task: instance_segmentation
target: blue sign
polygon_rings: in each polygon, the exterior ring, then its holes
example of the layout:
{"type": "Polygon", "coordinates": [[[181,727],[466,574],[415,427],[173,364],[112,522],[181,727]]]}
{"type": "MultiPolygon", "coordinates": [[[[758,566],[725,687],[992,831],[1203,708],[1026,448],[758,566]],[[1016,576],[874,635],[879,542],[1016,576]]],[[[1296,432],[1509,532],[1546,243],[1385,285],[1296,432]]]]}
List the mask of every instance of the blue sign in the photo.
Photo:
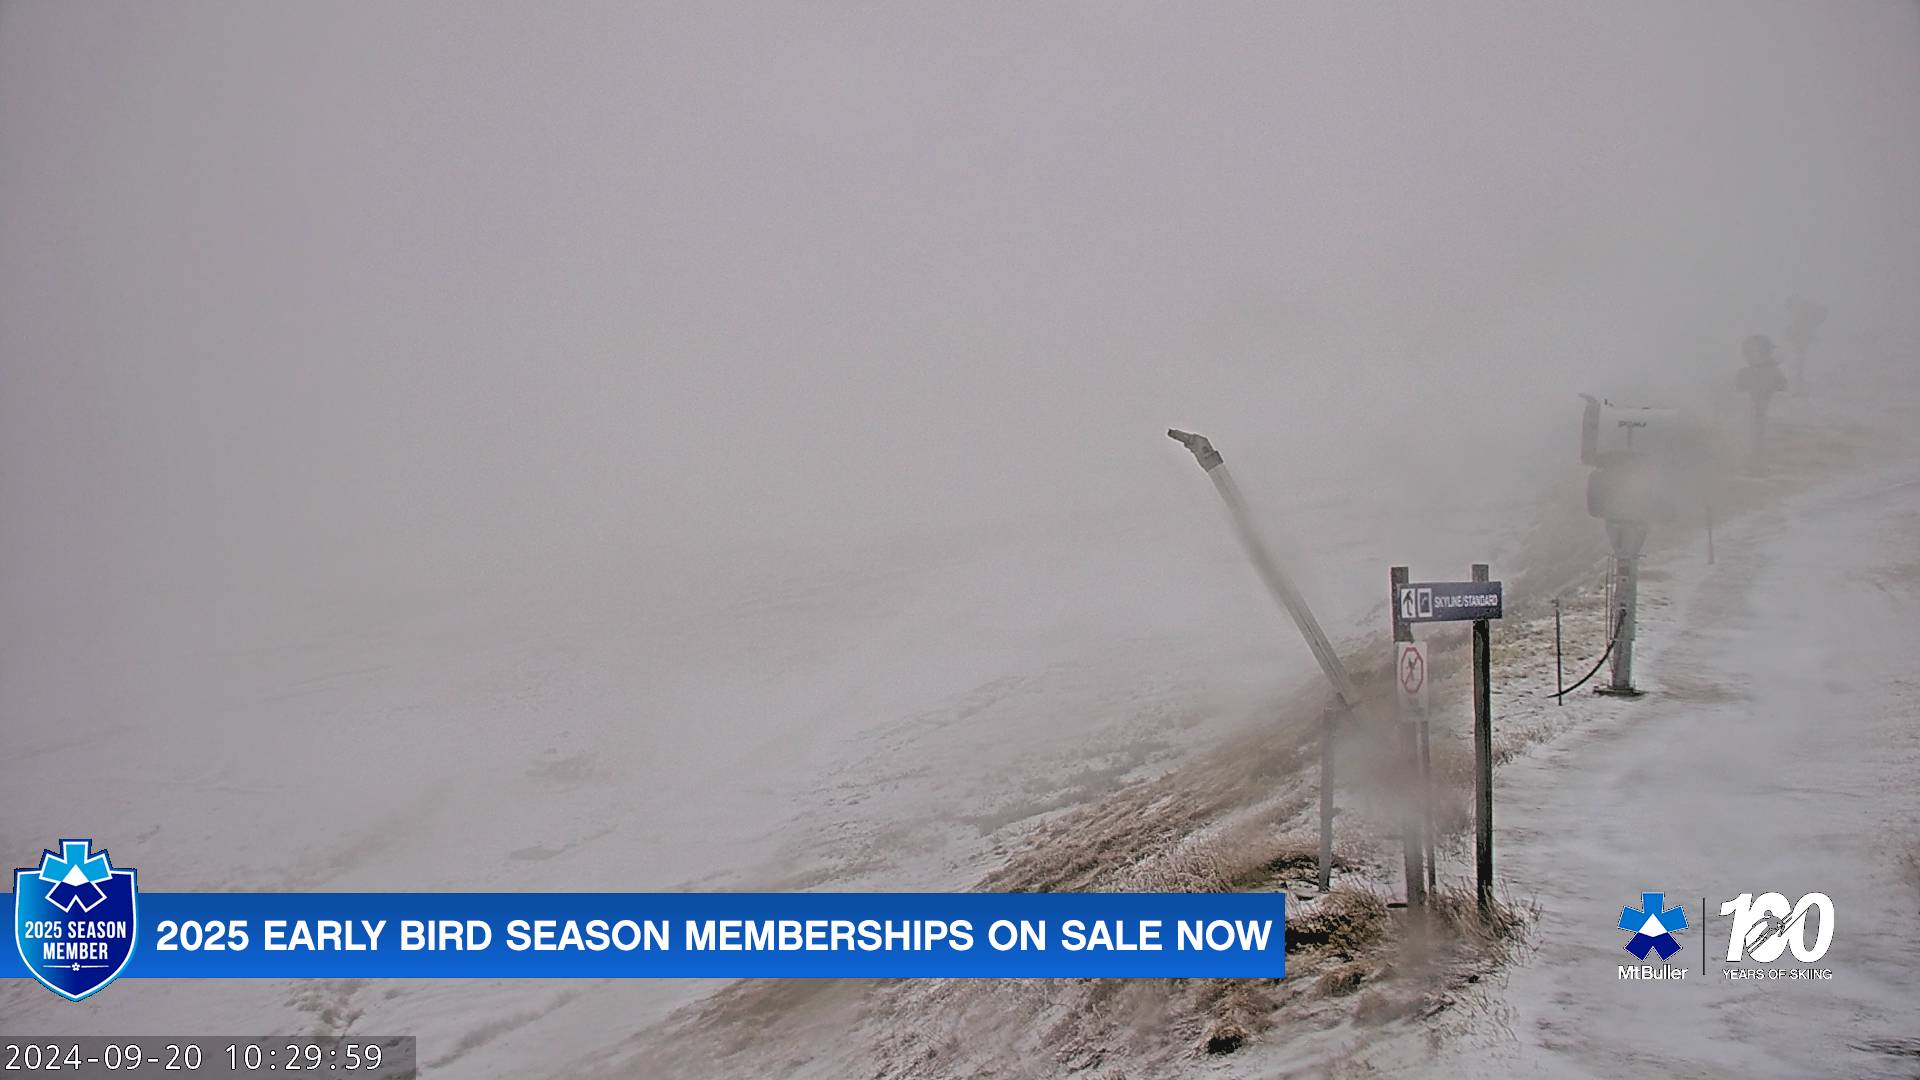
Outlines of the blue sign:
{"type": "Polygon", "coordinates": [[[76,1002],[104,988],[120,975],[133,956],[139,929],[135,870],[112,867],[106,851],[93,852],[90,839],[62,839],[60,852],[44,851],[39,866],[14,871],[14,923],[16,947],[28,973],[57,994],[76,1002]]]}
{"type": "MultiPolygon", "coordinates": [[[[81,984],[43,964],[33,973],[57,989],[101,985],[124,964],[129,978],[775,978],[860,977],[892,978],[1283,977],[1285,970],[1285,894],[759,893],[149,893],[140,899],[137,954],[126,960],[136,934],[109,939],[111,969],[85,968],[91,984],[81,984]]],[[[46,900],[42,882],[28,870],[23,895],[36,905],[46,900]]]]}
{"type": "Polygon", "coordinates": [[[1502,583],[1497,581],[1470,582],[1435,582],[1413,583],[1399,587],[1396,599],[1398,619],[1402,623],[1445,621],[1465,621],[1502,618],[1503,604],[1502,583]]]}

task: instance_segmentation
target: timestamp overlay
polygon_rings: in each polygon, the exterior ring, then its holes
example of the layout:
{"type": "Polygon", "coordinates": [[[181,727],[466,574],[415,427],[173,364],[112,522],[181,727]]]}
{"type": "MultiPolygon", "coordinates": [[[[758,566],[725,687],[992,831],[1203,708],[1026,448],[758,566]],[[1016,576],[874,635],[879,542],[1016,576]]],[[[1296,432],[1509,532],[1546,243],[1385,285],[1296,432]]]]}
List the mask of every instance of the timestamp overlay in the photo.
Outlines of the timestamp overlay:
{"type": "Polygon", "coordinates": [[[417,1054],[415,1036],[36,1036],[0,1035],[0,1077],[48,1074],[66,1078],[146,1076],[188,1078],[281,1076],[359,1078],[366,1080],[416,1080],[417,1054]]]}

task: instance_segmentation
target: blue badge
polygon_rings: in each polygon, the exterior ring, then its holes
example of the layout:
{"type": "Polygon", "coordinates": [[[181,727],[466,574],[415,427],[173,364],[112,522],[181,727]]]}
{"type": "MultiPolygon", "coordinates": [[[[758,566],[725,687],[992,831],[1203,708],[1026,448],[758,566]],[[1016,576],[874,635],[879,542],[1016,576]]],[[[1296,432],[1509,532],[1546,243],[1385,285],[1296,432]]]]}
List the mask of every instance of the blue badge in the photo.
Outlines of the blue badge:
{"type": "Polygon", "coordinates": [[[14,871],[15,940],[20,955],[34,977],[57,994],[77,1002],[105,987],[121,973],[133,953],[137,929],[135,869],[112,867],[106,851],[93,852],[90,839],[62,839],[60,852],[45,851],[39,866],[14,871]]]}

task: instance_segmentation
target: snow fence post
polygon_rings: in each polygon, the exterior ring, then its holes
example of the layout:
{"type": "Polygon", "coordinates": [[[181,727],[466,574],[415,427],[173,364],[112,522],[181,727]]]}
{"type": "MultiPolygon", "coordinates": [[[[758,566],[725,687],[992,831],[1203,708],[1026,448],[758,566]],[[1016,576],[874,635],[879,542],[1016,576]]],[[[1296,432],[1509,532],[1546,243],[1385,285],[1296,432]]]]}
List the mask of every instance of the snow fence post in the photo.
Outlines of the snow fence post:
{"type": "Polygon", "coordinates": [[[1555,699],[1556,707],[1563,706],[1565,693],[1562,645],[1562,624],[1561,599],[1556,595],[1552,600],[1554,615],[1554,632],[1556,671],[1556,692],[1555,699]]]}

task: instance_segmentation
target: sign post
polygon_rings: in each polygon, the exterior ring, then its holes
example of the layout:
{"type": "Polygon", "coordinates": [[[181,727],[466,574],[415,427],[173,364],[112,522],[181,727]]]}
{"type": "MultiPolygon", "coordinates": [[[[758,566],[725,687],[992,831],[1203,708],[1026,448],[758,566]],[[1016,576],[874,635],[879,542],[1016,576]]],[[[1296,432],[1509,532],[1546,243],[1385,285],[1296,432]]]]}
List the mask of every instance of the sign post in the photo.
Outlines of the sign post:
{"type": "Polygon", "coordinates": [[[1431,758],[1429,691],[1432,681],[1425,645],[1418,641],[1396,642],[1395,678],[1399,691],[1402,715],[1414,724],[1417,741],[1417,772],[1420,780],[1422,825],[1421,837],[1426,883],[1430,892],[1437,884],[1437,868],[1435,850],[1437,838],[1433,810],[1433,790],[1431,758]]]}
{"type": "MultiPolygon", "coordinates": [[[[1423,622],[1472,621],[1476,834],[1476,882],[1478,902],[1484,910],[1492,900],[1492,770],[1490,673],[1490,621],[1503,617],[1503,583],[1489,580],[1489,566],[1474,563],[1470,582],[1409,582],[1406,567],[1391,568],[1391,595],[1396,658],[1404,662],[1407,644],[1412,642],[1411,624],[1423,622]]],[[[1412,693],[1409,670],[1396,663],[1403,699],[1412,693]]],[[[1425,659],[1422,653],[1420,691],[1425,691],[1425,659]]],[[[1409,847],[1409,872],[1418,859],[1409,847]]]]}
{"type": "Polygon", "coordinates": [[[1396,678],[1406,712],[1417,718],[1424,718],[1428,710],[1428,672],[1425,646],[1417,641],[1396,642],[1396,678]]]}
{"type": "MultiPolygon", "coordinates": [[[[1425,657],[1412,638],[1411,621],[1417,613],[1411,602],[1404,604],[1396,599],[1393,609],[1393,633],[1396,663],[1395,672],[1400,685],[1403,710],[1407,703],[1409,680],[1415,680],[1414,691],[1425,694],[1425,657]],[[1407,674],[1403,667],[1411,656],[1417,658],[1417,670],[1407,674]]],[[[1413,799],[1408,799],[1404,809],[1404,867],[1407,903],[1410,910],[1419,910],[1425,907],[1425,882],[1422,868],[1425,854],[1424,837],[1427,830],[1413,799]]],[[[1410,762],[1413,774],[1424,783],[1415,722],[1399,724],[1402,758],[1410,762]]],[[[1408,585],[1408,567],[1396,566],[1390,569],[1390,590],[1394,597],[1409,597],[1414,594],[1408,585]]],[[[1413,721],[1418,718],[1410,711],[1402,711],[1406,720],[1413,721]]]]}
{"type": "MultiPolygon", "coordinates": [[[[1476,891],[1479,908],[1485,912],[1491,904],[1493,871],[1491,708],[1490,697],[1490,619],[1484,615],[1474,620],[1472,633],[1473,651],[1474,738],[1476,765],[1476,891]]],[[[1473,564],[1472,573],[1474,583],[1488,583],[1489,568],[1487,564],[1473,564]]],[[[1499,616],[1497,603],[1493,617],[1499,616]]]]}

